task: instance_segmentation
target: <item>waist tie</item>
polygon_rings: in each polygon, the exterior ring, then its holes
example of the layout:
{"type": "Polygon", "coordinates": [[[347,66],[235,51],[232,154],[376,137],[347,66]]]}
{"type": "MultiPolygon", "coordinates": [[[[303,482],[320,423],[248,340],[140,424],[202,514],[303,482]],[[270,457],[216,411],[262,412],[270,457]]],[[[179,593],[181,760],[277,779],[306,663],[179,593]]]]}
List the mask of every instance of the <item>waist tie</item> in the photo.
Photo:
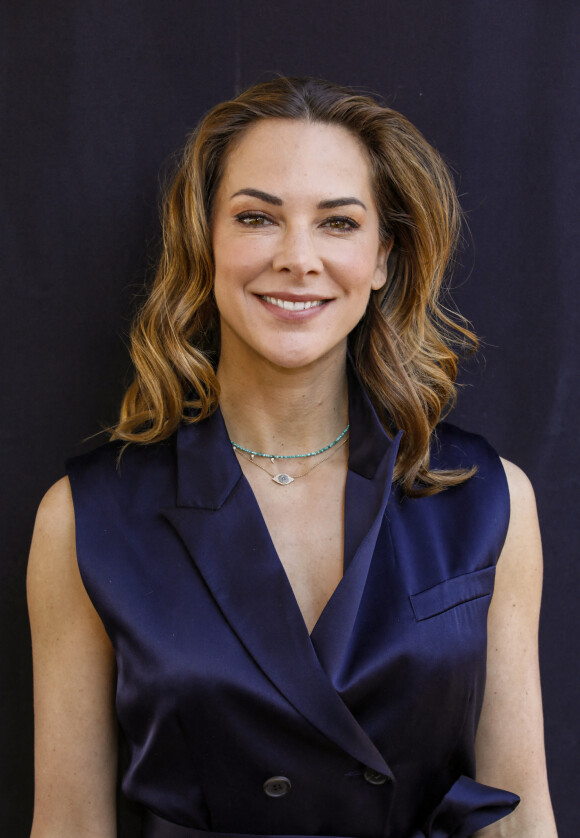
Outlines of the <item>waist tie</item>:
{"type": "Polygon", "coordinates": [[[281,836],[267,835],[269,836],[259,835],[233,833],[215,832],[182,826],[166,820],[156,815],[149,810],[145,811],[143,826],[143,838],[335,838],[332,836],[304,836],[306,835],[295,836],[285,835],[281,836]]]}
{"type": "MultiPolygon", "coordinates": [[[[466,776],[460,776],[432,813],[422,828],[411,833],[408,838],[469,838],[474,833],[510,814],[519,803],[519,797],[507,791],[484,785],[466,776]]],[[[334,838],[333,836],[281,835],[265,835],[216,832],[181,826],[161,818],[149,810],[145,810],[143,828],[143,838],[334,838]]]]}

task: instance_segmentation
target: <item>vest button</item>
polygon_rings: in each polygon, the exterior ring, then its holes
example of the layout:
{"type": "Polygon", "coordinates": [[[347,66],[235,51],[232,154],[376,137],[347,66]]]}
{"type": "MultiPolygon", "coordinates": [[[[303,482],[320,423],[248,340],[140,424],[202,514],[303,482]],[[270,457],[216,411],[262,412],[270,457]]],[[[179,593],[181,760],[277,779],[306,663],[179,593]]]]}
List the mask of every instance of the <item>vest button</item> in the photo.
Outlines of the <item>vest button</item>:
{"type": "Polygon", "coordinates": [[[364,779],[369,783],[373,785],[381,785],[385,783],[387,779],[385,775],[367,766],[364,770],[363,775],[364,779]]]}
{"type": "Polygon", "coordinates": [[[282,797],[286,795],[291,790],[291,783],[289,779],[283,776],[273,776],[265,781],[263,785],[263,789],[266,795],[273,798],[282,797]]]}

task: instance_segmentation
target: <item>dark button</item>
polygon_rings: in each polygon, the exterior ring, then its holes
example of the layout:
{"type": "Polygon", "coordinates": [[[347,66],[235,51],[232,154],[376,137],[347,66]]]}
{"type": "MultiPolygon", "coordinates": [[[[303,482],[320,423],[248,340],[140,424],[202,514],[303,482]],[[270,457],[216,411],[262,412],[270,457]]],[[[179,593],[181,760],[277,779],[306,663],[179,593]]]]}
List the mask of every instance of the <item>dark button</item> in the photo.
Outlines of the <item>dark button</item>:
{"type": "Polygon", "coordinates": [[[291,790],[291,783],[289,779],[283,776],[273,776],[264,782],[263,787],[265,794],[270,797],[275,798],[284,796],[291,790]]]}
{"type": "Polygon", "coordinates": [[[363,775],[364,779],[369,783],[373,785],[381,785],[385,783],[387,779],[385,775],[367,766],[364,770],[363,775]]]}

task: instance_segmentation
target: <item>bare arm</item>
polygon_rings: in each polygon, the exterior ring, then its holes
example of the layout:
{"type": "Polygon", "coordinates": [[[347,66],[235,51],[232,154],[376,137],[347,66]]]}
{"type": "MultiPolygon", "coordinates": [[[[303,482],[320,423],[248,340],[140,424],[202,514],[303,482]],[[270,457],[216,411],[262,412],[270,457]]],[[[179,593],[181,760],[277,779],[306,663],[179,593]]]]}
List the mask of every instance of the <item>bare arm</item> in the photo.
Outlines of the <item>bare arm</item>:
{"type": "Polygon", "coordinates": [[[74,515],[69,483],[66,477],[51,488],[40,505],[35,526],[29,562],[27,585],[33,649],[35,730],[35,807],[31,838],[115,838],[116,726],[114,716],[114,655],[109,639],[82,584],[76,557],[74,515]]]}
{"type": "Polygon", "coordinates": [[[542,581],[542,557],[540,536],[533,489],[524,473],[511,463],[503,461],[510,489],[511,507],[510,523],[506,542],[498,563],[495,588],[488,619],[488,644],[487,679],[482,713],[476,741],[477,780],[486,784],[507,789],[520,795],[521,802],[515,811],[506,818],[477,833],[483,838],[556,838],[557,834],[549,794],[545,761],[542,708],[538,662],[538,628],[542,581]]]}

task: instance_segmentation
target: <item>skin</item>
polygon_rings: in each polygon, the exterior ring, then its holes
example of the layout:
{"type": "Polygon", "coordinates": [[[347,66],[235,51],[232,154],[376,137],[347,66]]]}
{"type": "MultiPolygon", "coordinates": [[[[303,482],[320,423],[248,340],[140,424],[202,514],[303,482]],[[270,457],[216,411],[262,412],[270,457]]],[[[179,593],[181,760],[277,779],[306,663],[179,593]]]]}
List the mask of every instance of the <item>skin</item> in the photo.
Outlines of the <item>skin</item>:
{"type": "Polygon", "coordinates": [[[114,717],[114,654],[104,628],[83,587],[76,558],[74,514],[68,479],[63,478],[50,489],[39,506],[31,547],[27,583],[33,649],[35,733],[35,802],[32,838],[115,837],[116,731],[114,717]]]}
{"type": "Polygon", "coordinates": [[[476,740],[477,780],[493,786],[506,788],[520,795],[521,803],[511,815],[477,834],[484,838],[556,838],[557,834],[549,793],[545,760],[542,706],[538,657],[538,632],[543,570],[541,542],[533,486],[520,468],[502,459],[508,481],[511,505],[510,523],[506,540],[497,567],[495,587],[488,617],[488,645],[486,686],[483,707],[476,740]]]}
{"type": "MultiPolygon", "coordinates": [[[[212,227],[216,267],[215,290],[222,323],[222,348],[218,373],[221,389],[220,405],[231,438],[251,449],[291,453],[317,449],[336,437],[347,424],[346,337],[365,311],[370,291],[383,285],[389,248],[380,244],[367,160],[358,142],[340,127],[274,120],[253,125],[231,153],[216,197],[212,227]],[[301,304],[283,308],[276,300],[301,304]]],[[[115,815],[116,746],[113,704],[114,658],[108,637],[82,585],[75,552],[74,515],[69,485],[66,477],[48,491],[39,508],[30,555],[28,581],[35,677],[36,794],[32,838],[116,837],[115,815]]],[[[513,815],[479,834],[486,837],[551,838],[556,835],[546,780],[537,653],[537,635],[542,573],[540,541],[533,492],[523,472],[505,462],[512,504],[509,531],[498,565],[496,586],[489,614],[488,678],[477,742],[478,780],[520,793],[523,802],[513,815]]],[[[344,503],[347,445],[304,479],[273,493],[269,476],[240,456],[240,464],[253,489],[309,630],[313,627],[342,575],[344,503]]],[[[286,470],[297,474],[303,466],[293,464],[286,470]]]]}
{"type": "Polygon", "coordinates": [[[222,327],[221,359],[218,374],[221,384],[226,364],[232,362],[260,370],[304,374],[331,356],[343,368],[347,335],[363,316],[371,290],[380,288],[386,280],[386,250],[379,242],[378,217],[373,198],[367,161],[356,139],[342,127],[269,119],[251,128],[230,156],[216,199],[212,224],[215,261],[215,291],[222,327]],[[303,311],[288,311],[265,301],[264,297],[306,302],[315,306],[303,311]],[[343,204],[329,208],[324,202],[343,204]]]}

